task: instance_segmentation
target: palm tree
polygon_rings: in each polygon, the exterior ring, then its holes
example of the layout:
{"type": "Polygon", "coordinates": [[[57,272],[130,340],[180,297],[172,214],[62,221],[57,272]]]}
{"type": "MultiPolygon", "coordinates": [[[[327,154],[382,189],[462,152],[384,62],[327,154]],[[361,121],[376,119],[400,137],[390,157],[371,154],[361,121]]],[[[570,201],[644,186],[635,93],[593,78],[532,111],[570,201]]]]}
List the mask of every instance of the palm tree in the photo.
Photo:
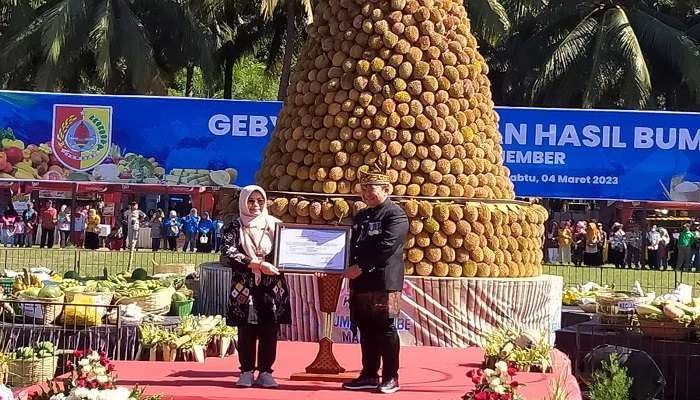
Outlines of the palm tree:
{"type": "Polygon", "coordinates": [[[0,54],[25,56],[21,71],[32,65],[37,69],[31,86],[44,90],[62,90],[79,91],[85,78],[99,83],[106,92],[164,93],[165,85],[181,67],[192,71],[195,66],[200,67],[209,81],[217,74],[214,59],[214,36],[209,27],[211,20],[206,8],[212,0],[144,0],[137,2],[126,0],[56,0],[43,2],[38,0],[0,0],[0,1],[24,3],[24,22],[16,24],[10,35],[0,39],[2,46],[0,54]],[[26,12],[29,3],[37,4],[30,14],[26,12]]]}
{"type": "Polygon", "coordinates": [[[171,81],[178,71],[184,68],[186,72],[185,96],[192,96],[194,70],[196,66],[202,70],[205,82],[213,83],[216,79],[217,67],[215,60],[215,53],[217,49],[216,32],[215,8],[220,3],[216,0],[143,0],[138,3],[136,11],[144,23],[152,42],[156,59],[162,70],[171,76],[171,81]]]}
{"type": "Polygon", "coordinates": [[[520,94],[528,88],[522,88],[522,83],[519,79],[518,65],[515,61],[515,53],[524,40],[537,31],[536,17],[549,5],[549,0],[463,0],[472,24],[472,32],[477,39],[480,46],[480,52],[488,64],[494,103],[504,105],[513,105],[513,93],[520,94]]]}
{"type": "Polygon", "coordinates": [[[662,13],[648,0],[630,2],[615,0],[561,0],[545,9],[538,17],[539,30],[520,45],[514,55],[520,71],[528,71],[513,80],[525,81],[527,100],[532,104],[567,106],[643,108],[652,106],[652,82],[662,82],[671,73],[694,100],[700,95],[700,50],[699,43],[684,32],[688,28],[682,20],[662,13]]]}
{"type": "MultiPolygon", "coordinates": [[[[279,27],[275,31],[270,50],[269,61],[275,59],[283,39],[284,41],[284,49],[278,96],[278,100],[283,100],[286,96],[291,74],[293,58],[298,49],[298,41],[301,13],[300,15],[296,0],[286,0],[286,5],[283,16],[277,9],[282,2],[279,0],[263,0],[261,3],[261,12],[266,19],[269,20],[274,18],[276,23],[272,25],[279,27]],[[283,34],[281,28],[282,26],[286,27],[283,34]],[[280,23],[284,20],[284,26],[280,23]]],[[[299,0],[300,3],[304,10],[306,23],[309,24],[313,22],[313,10],[311,0],[299,0]]]]}
{"type": "Polygon", "coordinates": [[[480,43],[493,47],[499,46],[511,36],[520,30],[522,26],[539,14],[548,4],[550,0],[465,0],[464,4],[472,23],[473,32],[480,41],[480,43]]]}

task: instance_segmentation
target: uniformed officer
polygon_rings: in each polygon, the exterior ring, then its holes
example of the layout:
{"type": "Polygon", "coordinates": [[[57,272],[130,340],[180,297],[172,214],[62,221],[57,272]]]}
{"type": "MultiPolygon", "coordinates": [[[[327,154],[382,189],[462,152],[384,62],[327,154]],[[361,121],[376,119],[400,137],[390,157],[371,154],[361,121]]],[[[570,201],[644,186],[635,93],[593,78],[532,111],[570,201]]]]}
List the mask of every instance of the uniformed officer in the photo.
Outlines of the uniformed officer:
{"type": "Polygon", "coordinates": [[[352,265],[345,271],[345,275],[350,281],[350,315],[353,332],[359,330],[362,355],[362,371],[358,378],[343,385],[344,390],[378,390],[383,393],[393,393],[399,390],[398,370],[400,342],[394,321],[398,314],[404,275],[403,252],[409,224],[405,211],[388,198],[391,187],[385,161],[377,164],[374,169],[368,172],[362,172],[360,176],[361,196],[368,207],[358,212],[353,221],[350,257],[352,265]],[[381,360],[383,364],[381,382],[377,379],[381,360]]]}

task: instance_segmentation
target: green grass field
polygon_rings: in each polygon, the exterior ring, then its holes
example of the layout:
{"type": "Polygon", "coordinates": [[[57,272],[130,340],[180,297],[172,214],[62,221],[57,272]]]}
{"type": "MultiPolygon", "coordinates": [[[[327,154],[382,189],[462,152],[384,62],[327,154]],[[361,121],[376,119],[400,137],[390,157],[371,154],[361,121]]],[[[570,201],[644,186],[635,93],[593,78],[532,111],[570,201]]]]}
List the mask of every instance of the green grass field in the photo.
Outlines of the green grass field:
{"type": "Polygon", "coordinates": [[[630,290],[637,280],[645,291],[655,291],[658,295],[671,291],[680,283],[684,283],[693,286],[700,280],[700,272],[691,272],[661,271],[642,269],[617,269],[610,265],[606,265],[602,267],[577,267],[569,265],[546,265],[543,269],[543,273],[562,276],[566,285],[580,284],[590,282],[612,286],[619,290],[630,290]]]}
{"type": "MultiPolygon", "coordinates": [[[[106,268],[109,274],[129,270],[129,251],[99,251],[72,249],[40,249],[0,248],[0,266],[6,269],[20,270],[28,266],[46,266],[60,273],[70,270],[77,270],[82,276],[100,276],[106,268]]],[[[628,290],[638,280],[644,289],[664,293],[673,289],[681,282],[691,285],[700,280],[700,272],[687,272],[617,269],[609,265],[601,267],[576,267],[569,265],[546,265],[542,271],[547,274],[563,276],[565,285],[582,284],[590,281],[612,286],[620,290],[628,290]]],[[[197,265],[203,262],[217,261],[220,255],[212,253],[190,253],[162,251],[156,252],[141,250],[134,253],[132,268],[143,267],[149,272],[153,272],[153,261],[159,264],[172,263],[189,263],[197,265]]]]}
{"type": "MultiPolygon", "coordinates": [[[[6,269],[19,270],[28,266],[45,266],[59,273],[74,269],[84,276],[101,276],[105,267],[108,273],[115,273],[128,270],[129,266],[130,255],[129,251],[119,251],[85,250],[66,248],[40,249],[0,248],[0,264],[6,269]]],[[[162,251],[156,252],[145,250],[135,251],[131,263],[131,268],[144,267],[149,273],[153,271],[154,262],[158,264],[177,263],[189,263],[197,265],[204,262],[219,260],[219,255],[214,253],[190,253],[162,251]]]]}

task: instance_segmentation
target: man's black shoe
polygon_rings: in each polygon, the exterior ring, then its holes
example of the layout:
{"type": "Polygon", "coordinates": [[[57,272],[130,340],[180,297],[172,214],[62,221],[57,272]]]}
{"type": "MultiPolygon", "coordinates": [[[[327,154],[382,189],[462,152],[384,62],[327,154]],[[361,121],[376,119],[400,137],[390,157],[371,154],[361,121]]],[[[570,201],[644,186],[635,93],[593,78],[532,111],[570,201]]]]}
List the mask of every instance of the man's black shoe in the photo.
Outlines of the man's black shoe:
{"type": "Polygon", "coordinates": [[[378,389],[381,393],[388,394],[394,393],[398,391],[400,389],[398,380],[394,378],[390,378],[392,379],[385,380],[379,385],[378,389]]]}
{"type": "Polygon", "coordinates": [[[343,389],[350,390],[361,390],[376,389],[378,386],[378,379],[374,378],[364,377],[361,376],[351,381],[344,383],[342,386],[343,389]]]}

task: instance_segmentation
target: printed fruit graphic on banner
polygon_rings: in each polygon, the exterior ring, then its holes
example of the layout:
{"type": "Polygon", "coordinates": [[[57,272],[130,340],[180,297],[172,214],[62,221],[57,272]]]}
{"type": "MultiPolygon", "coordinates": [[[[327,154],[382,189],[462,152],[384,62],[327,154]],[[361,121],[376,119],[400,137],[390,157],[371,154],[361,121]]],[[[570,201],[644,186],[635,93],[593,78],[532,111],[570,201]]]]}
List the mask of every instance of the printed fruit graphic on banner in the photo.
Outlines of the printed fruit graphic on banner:
{"type": "Polygon", "coordinates": [[[358,171],[373,167],[381,156],[388,160],[388,174],[393,185],[393,198],[401,203],[410,218],[411,230],[406,247],[406,272],[421,275],[499,277],[540,275],[541,271],[543,224],[548,214],[542,206],[512,201],[515,196],[508,169],[503,165],[501,141],[488,78],[488,68],[477,48],[463,4],[449,0],[321,0],[315,8],[314,22],[308,27],[308,38],[302,50],[274,134],[264,153],[264,160],[256,180],[272,194],[271,212],[287,222],[350,224],[350,217],[365,206],[358,198],[358,171]],[[338,195],[329,199],[315,194],[338,195]],[[296,196],[274,192],[298,192],[296,196]]]}
{"type": "MultiPolygon", "coordinates": [[[[61,181],[86,181],[157,184],[163,183],[177,185],[200,186],[230,186],[234,184],[238,174],[236,169],[228,168],[224,170],[190,169],[175,168],[168,174],[163,166],[154,158],[126,151],[116,144],[111,144],[100,164],[83,171],[78,168],[69,169],[61,158],[56,156],[50,142],[26,145],[16,138],[12,128],[0,129],[0,179],[44,180],[61,181]]],[[[91,139],[83,137],[87,128],[73,129],[75,143],[89,143],[91,139]]],[[[65,125],[65,129],[75,124],[76,120],[69,118],[72,122],[65,125]]],[[[59,146],[59,151],[71,152],[59,146]]]]}

